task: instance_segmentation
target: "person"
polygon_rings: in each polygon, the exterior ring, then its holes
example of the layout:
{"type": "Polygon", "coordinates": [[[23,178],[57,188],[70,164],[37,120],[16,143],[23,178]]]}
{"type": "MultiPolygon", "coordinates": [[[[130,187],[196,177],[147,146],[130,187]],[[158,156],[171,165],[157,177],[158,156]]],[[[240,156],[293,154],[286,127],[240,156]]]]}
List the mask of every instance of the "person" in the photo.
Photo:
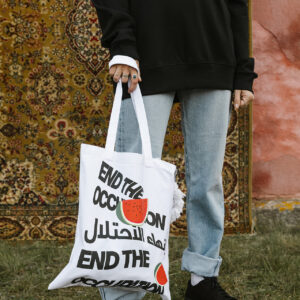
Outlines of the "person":
{"type": "MultiPolygon", "coordinates": [[[[96,10],[102,34],[101,39],[102,46],[109,49],[111,60],[115,62],[109,69],[109,73],[112,77],[114,93],[118,81],[122,80],[123,91],[116,150],[141,153],[141,141],[138,125],[130,95],[139,83],[143,98],[149,127],[153,156],[161,157],[165,134],[172,105],[179,101],[181,106],[181,122],[184,139],[185,175],[187,190],[186,203],[188,246],[183,252],[181,268],[191,273],[185,293],[185,300],[209,300],[236,299],[228,294],[218,282],[219,271],[222,259],[219,253],[224,230],[224,199],[222,181],[222,172],[226,143],[226,139],[233,103],[236,110],[247,105],[254,99],[253,80],[259,76],[254,70],[254,58],[249,56],[249,19],[248,0],[154,0],[150,1],[130,0],[91,0],[96,10]],[[127,65],[128,61],[136,62],[137,68],[127,65]]],[[[103,300],[133,300],[142,299],[146,292],[142,291],[131,291],[119,288],[99,287],[99,291],[103,300]]]]}

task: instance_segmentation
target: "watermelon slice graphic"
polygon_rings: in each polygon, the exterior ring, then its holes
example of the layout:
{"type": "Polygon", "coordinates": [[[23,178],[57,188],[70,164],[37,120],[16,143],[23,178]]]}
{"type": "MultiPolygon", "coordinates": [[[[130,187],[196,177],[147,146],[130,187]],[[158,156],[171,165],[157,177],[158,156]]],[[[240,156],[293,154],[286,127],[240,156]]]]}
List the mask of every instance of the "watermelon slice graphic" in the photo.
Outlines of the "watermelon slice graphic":
{"type": "Polygon", "coordinates": [[[121,221],[126,224],[135,226],[139,226],[143,225],[147,217],[148,211],[148,199],[146,198],[144,199],[133,199],[123,200],[118,203],[116,210],[117,215],[120,221],[121,221]]]}
{"type": "Polygon", "coordinates": [[[163,266],[162,263],[159,263],[155,268],[154,272],[154,276],[156,281],[159,285],[164,285],[166,284],[168,280],[163,266]]]}

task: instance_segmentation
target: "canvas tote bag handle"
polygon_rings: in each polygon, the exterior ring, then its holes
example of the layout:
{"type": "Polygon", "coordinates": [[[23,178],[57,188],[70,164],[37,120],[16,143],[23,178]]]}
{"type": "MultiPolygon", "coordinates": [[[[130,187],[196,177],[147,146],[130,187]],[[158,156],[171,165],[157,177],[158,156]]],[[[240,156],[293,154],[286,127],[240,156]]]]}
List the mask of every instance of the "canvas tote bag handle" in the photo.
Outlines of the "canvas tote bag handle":
{"type": "MultiPolygon", "coordinates": [[[[137,84],[136,89],[131,93],[130,93],[136,115],[138,122],[141,137],[142,145],[142,152],[146,166],[153,166],[152,157],[152,152],[151,143],[147,119],[143,100],[139,84],[137,84]]],[[[109,157],[112,157],[116,140],[119,118],[122,99],[123,90],[121,78],[117,84],[109,125],[108,130],[105,149],[106,149],[109,157]]],[[[112,65],[121,63],[129,65],[135,68],[139,71],[136,61],[132,58],[126,56],[120,55],[115,55],[109,63],[109,69],[112,65]]],[[[128,88],[130,85],[130,77],[128,83],[128,88]]],[[[131,120],[124,120],[128,122],[131,120]]]]}

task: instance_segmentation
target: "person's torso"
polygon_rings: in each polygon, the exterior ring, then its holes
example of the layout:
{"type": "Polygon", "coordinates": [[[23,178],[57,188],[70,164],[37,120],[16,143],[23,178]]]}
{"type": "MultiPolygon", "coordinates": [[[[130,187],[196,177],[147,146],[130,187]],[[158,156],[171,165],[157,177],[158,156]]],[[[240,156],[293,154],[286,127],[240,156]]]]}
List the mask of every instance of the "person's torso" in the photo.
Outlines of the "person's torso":
{"type": "Polygon", "coordinates": [[[214,63],[236,65],[234,50],[233,35],[232,35],[230,14],[226,2],[229,0],[129,0],[131,13],[135,19],[136,23],[136,29],[137,47],[140,58],[140,64],[142,68],[148,68],[176,64],[214,63]]]}

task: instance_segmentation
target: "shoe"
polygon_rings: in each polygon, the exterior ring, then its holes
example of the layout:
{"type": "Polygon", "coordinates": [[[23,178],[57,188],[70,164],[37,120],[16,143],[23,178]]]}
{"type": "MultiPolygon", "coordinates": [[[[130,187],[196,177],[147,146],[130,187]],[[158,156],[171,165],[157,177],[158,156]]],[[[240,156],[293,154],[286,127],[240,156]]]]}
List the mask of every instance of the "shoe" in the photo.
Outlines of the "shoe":
{"type": "Polygon", "coordinates": [[[216,276],[212,277],[208,277],[202,276],[205,278],[196,285],[194,286],[191,285],[191,280],[188,281],[188,283],[185,295],[185,300],[228,300],[237,300],[237,299],[229,295],[220,285],[218,281],[216,276]]]}

